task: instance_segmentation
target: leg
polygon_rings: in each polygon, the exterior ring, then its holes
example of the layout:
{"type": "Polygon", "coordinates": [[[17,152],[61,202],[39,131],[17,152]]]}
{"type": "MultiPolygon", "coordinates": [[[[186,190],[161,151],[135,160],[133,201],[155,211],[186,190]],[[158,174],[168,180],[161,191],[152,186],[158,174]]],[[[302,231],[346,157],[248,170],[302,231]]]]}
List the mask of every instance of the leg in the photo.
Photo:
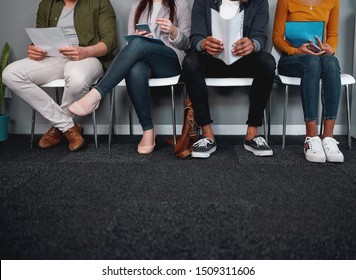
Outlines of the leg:
{"type": "Polygon", "coordinates": [[[249,113],[247,123],[248,127],[247,132],[247,136],[251,138],[257,134],[257,127],[261,126],[265,109],[273,86],[276,64],[272,55],[266,52],[262,51],[257,53],[249,55],[240,59],[231,66],[231,72],[235,73],[234,77],[253,77],[253,82],[250,94],[250,102],[249,113]],[[251,135],[252,133],[256,133],[255,135],[251,135]]]}
{"type": "Polygon", "coordinates": [[[212,134],[212,130],[210,125],[212,122],[210,115],[210,112],[208,96],[208,90],[205,81],[205,75],[204,70],[206,61],[210,60],[210,56],[194,52],[187,54],[183,61],[183,77],[187,92],[188,96],[189,96],[193,106],[196,120],[198,125],[202,127],[203,136],[209,137],[206,133],[212,134]]]}
{"type": "Polygon", "coordinates": [[[55,79],[63,78],[64,65],[66,60],[50,57],[49,57],[41,61],[34,61],[27,58],[22,60],[17,61],[9,65],[3,72],[3,79],[6,85],[17,95],[45,118],[55,127],[61,131],[65,131],[66,127],[73,123],[72,117],[67,114],[45,91],[38,86],[55,79]]]}
{"type": "MultiPolygon", "coordinates": [[[[321,65],[320,58],[316,56],[312,55],[300,55],[288,56],[282,55],[278,65],[279,73],[283,75],[286,75],[294,77],[301,77],[301,81],[300,90],[301,96],[305,122],[316,122],[318,118],[317,114],[318,110],[319,91],[320,87],[319,87],[321,75],[321,65]]],[[[307,135],[312,137],[317,135],[317,130],[315,135],[308,135],[307,131],[307,135]]],[[[313,123],[309,124],[309,128],[312,128],[313,123]]],[[[312,132],[313,132],[313,128],[308,131],[312,132]]]]}
{"type": "MultiPolygon", "coordinates": [[[[164,63],[161,63],[162,58],[167,59],[167,58],[174,59],[175,63],[177,63],[177,67],[180,68],[176,53],[170,48],[164,45],[151,42],[141,38],[136,38],[130,42],[130,44],[123,48],[121,52],[117,55],[102,79],[100,81],[91,91],[78,101],[72,104],[69,108],[71,112],[77,115],[83,116],[88,114],[95,110],[99,104],[102,97],[112,90],[115,86],[127,76],[133,66],[140,61],[147,63],[152,69],[152,76],[165,77],[171,76],[172,71],[170,68],[166,68],[167,72],[160,72],[160,69],[164,69],[164,63]],[[156,69],[159,74],[155,73],[156,69]]],[[[176,69],[174,69],[173,73],[177,73],[176,69]]]]}
{"type": "Polygon", "coordinates": [[[98,80],[102,76],[103,72],[103,68],[100,61],[96,58],[92,57],[77,61],[70,61],[66,63],[64,70],[64,76],[66,83],[64,90],[63,95],[61,106],[62,109],[69,113],[68,110],[68,106],[85,95],[90,89],[98,80]]]}
{"type": "Polygon", "coordinates": [[[323,89],[322,92],[322,96],[323,112],[322,119],[324,122],[324,127],[323,138],[328,137],[333,137],[333,133],[335,122],[337,116],[340,98],[341,92],[341,88],[340,67],[337,58],[333,56],[329,55],[323,55],[321,58],[321,63],[322,67],[321,76],[323,82],[322,85],[323,89]]]}

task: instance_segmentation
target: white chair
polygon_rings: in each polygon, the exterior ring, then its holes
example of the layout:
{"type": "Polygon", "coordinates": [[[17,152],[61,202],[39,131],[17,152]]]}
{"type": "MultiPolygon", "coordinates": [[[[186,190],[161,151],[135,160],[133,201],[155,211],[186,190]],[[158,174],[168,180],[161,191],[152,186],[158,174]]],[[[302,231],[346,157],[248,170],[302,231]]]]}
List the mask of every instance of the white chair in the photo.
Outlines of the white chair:
{"type": "MultiPolygon", "coordinates": [[[[253,82],[253,78],[205,78],[206,85],[209,87],[234,87],[251,86],[253,82]]],[[[268,143],[268,138],[266,124],[267,120],[266,113],[266,109],[264,112],[263,126],[265,138],[268,143]]]]}
{"type": "MultiPolygon", "coordinates": [[[[65,86],[65,80],[63,79],[57,79],[39,86],[42,88],[55,88],[56,96],[56,101],[59,105],[60,104],[61,90],[63,91],[63,90],[65,86]]],[[[32,112],[31,133],[31,148],[33,148],[34,141],[35,127],[36,114],[36,110],[33,109],[32,112]]],[[[98,145],[97,136],[97,128],[95,110],[92,114],[94,137],[95,147],[96,149],[98,145]]]]}
{"type": "MultiPolygon", "coordinates": [[[[180,80],[180,75],[164,78],[153,78],[149,79],[149,87],[170,87],[171,91],[171,96],[172,118],[172,122],[173,140],[175,145],[177,140],[176,131],[176,124],[175,101],[175,94],[174,87],[180,83],[179,78],[180,80]]],[[[111,94],[110,114],[109,137],[109,148],[111,148],[111,143],[113,131],[113,119],[114,109],[115,91],[116,87],[127,87],[124,78],[113,90],[111,94]]],[[[130,134],[132,134],[132,108],[130,103],[129,110],[129,116],[130,134]]]]}
{"type": "MultiPolygon", "coordinates": [[[[282,144],[282,149],[286,148],[285,147],[286,125],[287,114],[288,100],[289,90],[289,86],[300,86],[301,78],[281,75],[277,73],[276,76],[279,82],[281,82],[285,87],[285,95],[283,115],[283,121],[282,144]]],[[[355,83],[354,77],[348,74],[341,74],[341,85],[345,87],[346,101],[347,119],[347,128],[348,144],[350,150],[351,148],[351,130],[350,109],[350,105],[349,86],[355,83]]],[[[278,63],[281,54],[273,47],[271,52],[275,59],[278,65],[278,63]]],[[[322,132],[322,121],[320,121],[320,135],[322,132]]],[[[320,80],[320,94],[321,92],[321,88],[322,80],[320,80]]]]}

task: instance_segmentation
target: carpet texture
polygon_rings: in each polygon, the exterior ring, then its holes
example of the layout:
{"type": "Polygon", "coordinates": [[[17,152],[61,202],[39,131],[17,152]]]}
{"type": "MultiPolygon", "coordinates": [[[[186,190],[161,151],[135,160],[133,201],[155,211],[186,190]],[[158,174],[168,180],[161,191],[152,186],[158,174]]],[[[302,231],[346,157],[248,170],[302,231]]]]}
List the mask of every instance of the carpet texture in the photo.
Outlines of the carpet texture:
{"type": "Polygon", "coordinates": [[[10,135],[9,141],[0,143],[0,259],[356,259],[356,140],[353,141],[354,150],[348,150],[346,136],[337,137],[345,157],[344,164],[314,164],[306,161],[303,152],[303,136],[287,136],[286,149],[281,151],[281,136],[270,136],[270,144],[275,153],[273,157],[259,158],[243,149],[243,136],[217,136],[217,151],[208,159],[191,159],[179,160],[174,157],[172,147],[165,143],[167,136],[157,136],[155,152],[147,156],[138,155],[136,151],[140,136],[114,136],[112,148],[108,150],[107,137],[100,136],[98,149],[94,148],[92,136],[87,136],[87,146],[77,153],[68,152],[65,141],[55,148],[42,150],[37,147],[30,149],[30,135],[10,135]]]}

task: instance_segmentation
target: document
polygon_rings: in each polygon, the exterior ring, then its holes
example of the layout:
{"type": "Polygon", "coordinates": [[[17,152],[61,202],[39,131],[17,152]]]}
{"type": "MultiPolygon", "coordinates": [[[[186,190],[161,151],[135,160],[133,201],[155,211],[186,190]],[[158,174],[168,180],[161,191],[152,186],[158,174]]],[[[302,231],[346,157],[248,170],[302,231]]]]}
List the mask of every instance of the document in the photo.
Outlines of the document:
{"type": "Polygon", "coordinates": [[[214,56],[224,61],[228,66],[238,60],[242,56],[236,56],[232,55],[231,51],[232,49],[232,45],[238,40],[242,38],[243,34],[243,29],[244,11],[238,12],[233,18],[229,19],[223,19],[217,11],[211,9],[212,23],[212,36],[217,39],[221,40],[224,44],[224,51],[214,56]]]}
{"type": "Polygon", "coordinates": [[[163,44],[165,43],[160,39],[156,38],[152,38],[139,35],[133,34],[130,35],[125,35],[124,37],[127,42],[129,42],[133,39],[138,37],[144,39],[144,40],[148,40],[156,43],[163,44]]]}
{"type": "Polygon", "coordinates": [[[64,29],[60,27],[52,27],[48,28],[25,28],[26,31],[31,40],[34,45],[47,51],[48,56],[54,56],[58,57],[63,56],[58,50],[61,48],[71,46],[68,36],[64,29]]]}

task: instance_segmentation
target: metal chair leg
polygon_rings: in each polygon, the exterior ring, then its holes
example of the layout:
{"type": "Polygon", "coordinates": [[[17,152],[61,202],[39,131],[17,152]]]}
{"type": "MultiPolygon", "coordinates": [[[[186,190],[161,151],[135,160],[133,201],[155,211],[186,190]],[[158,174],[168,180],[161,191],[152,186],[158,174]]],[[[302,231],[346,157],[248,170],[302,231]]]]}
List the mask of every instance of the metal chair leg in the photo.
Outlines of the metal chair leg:
{"type": "Polygon", "coordinates": [[[263,121],[263,126],[265,139],[268,144],[268,140],[267,125],[267,116],[266,109],[264,110],[263,121]]]}
{"type": "Polygon", "coordinates": [[[31,138],[30,147],[33,148],[34,140],[35,123],[36,115],[36,110],[32,109],[32,114],[31,129],[31,138]]]}
{"type": "Polygon", "coordinates": [[[94,135],[94,139],[95,147],[97,150],[98,146],[97,133],[97,129],[96,114],[95,109],[92,113],[93,127],[94,135]]]}
{"type": "Polygon", "coordinates": [[[115,88],[113,88],[112,92],[111,90],[110,103],[110,112],[109,129],[109,134],[108,141],[109,149],[111,149],[111,145],[112,135],[114,133],[113,122],[114,107],[115,95],[115,88]]]}
{"type": "Polygon", "coordinates": [[[171,97],[172,113],[172,120],[173,132],[173,136],[174,146],[175,146],[177,142],[176,129],[176,121],[175,104],[175,99],[174,86],[171,86],[171,97]]]}
{"type": "Polygon", "coordinates": [[[321,136],[323,132],[323,124],[324,126],[323,117],[323,111],[324,109],[322,99],[322,87],[320,84],[319,91],[319,101],[318,114],[320,118],[320,127],[319,136],[321,136]]]}
{"type": "Polygon", "coordinates": [[[284,150],[285,146],[286,129],[287,113],[288,99],[289,89],[289,85],[286,85],[285,90],[285,98],[283,114],[283,124],[282,141],[282,150],[284,150]]]}
{"type": "Polygon", "coordinates": [[[130,135],[133,135],[133,118],[132,114],[134,113],[132,113],[133,109],[132,108],[133,106],[130,100],[129,101],[129,113],[128,111],[129,115],[129,127],[130,135]]]}
{"type": "Polygon", "coordinates": [[[350,151],[352,147],[351,134],[351,122],[350,105],[349,87],[349,85],[345,85],[346,96],[346,100],[347,118],[347,130],[348,144],[350,151]]]}

